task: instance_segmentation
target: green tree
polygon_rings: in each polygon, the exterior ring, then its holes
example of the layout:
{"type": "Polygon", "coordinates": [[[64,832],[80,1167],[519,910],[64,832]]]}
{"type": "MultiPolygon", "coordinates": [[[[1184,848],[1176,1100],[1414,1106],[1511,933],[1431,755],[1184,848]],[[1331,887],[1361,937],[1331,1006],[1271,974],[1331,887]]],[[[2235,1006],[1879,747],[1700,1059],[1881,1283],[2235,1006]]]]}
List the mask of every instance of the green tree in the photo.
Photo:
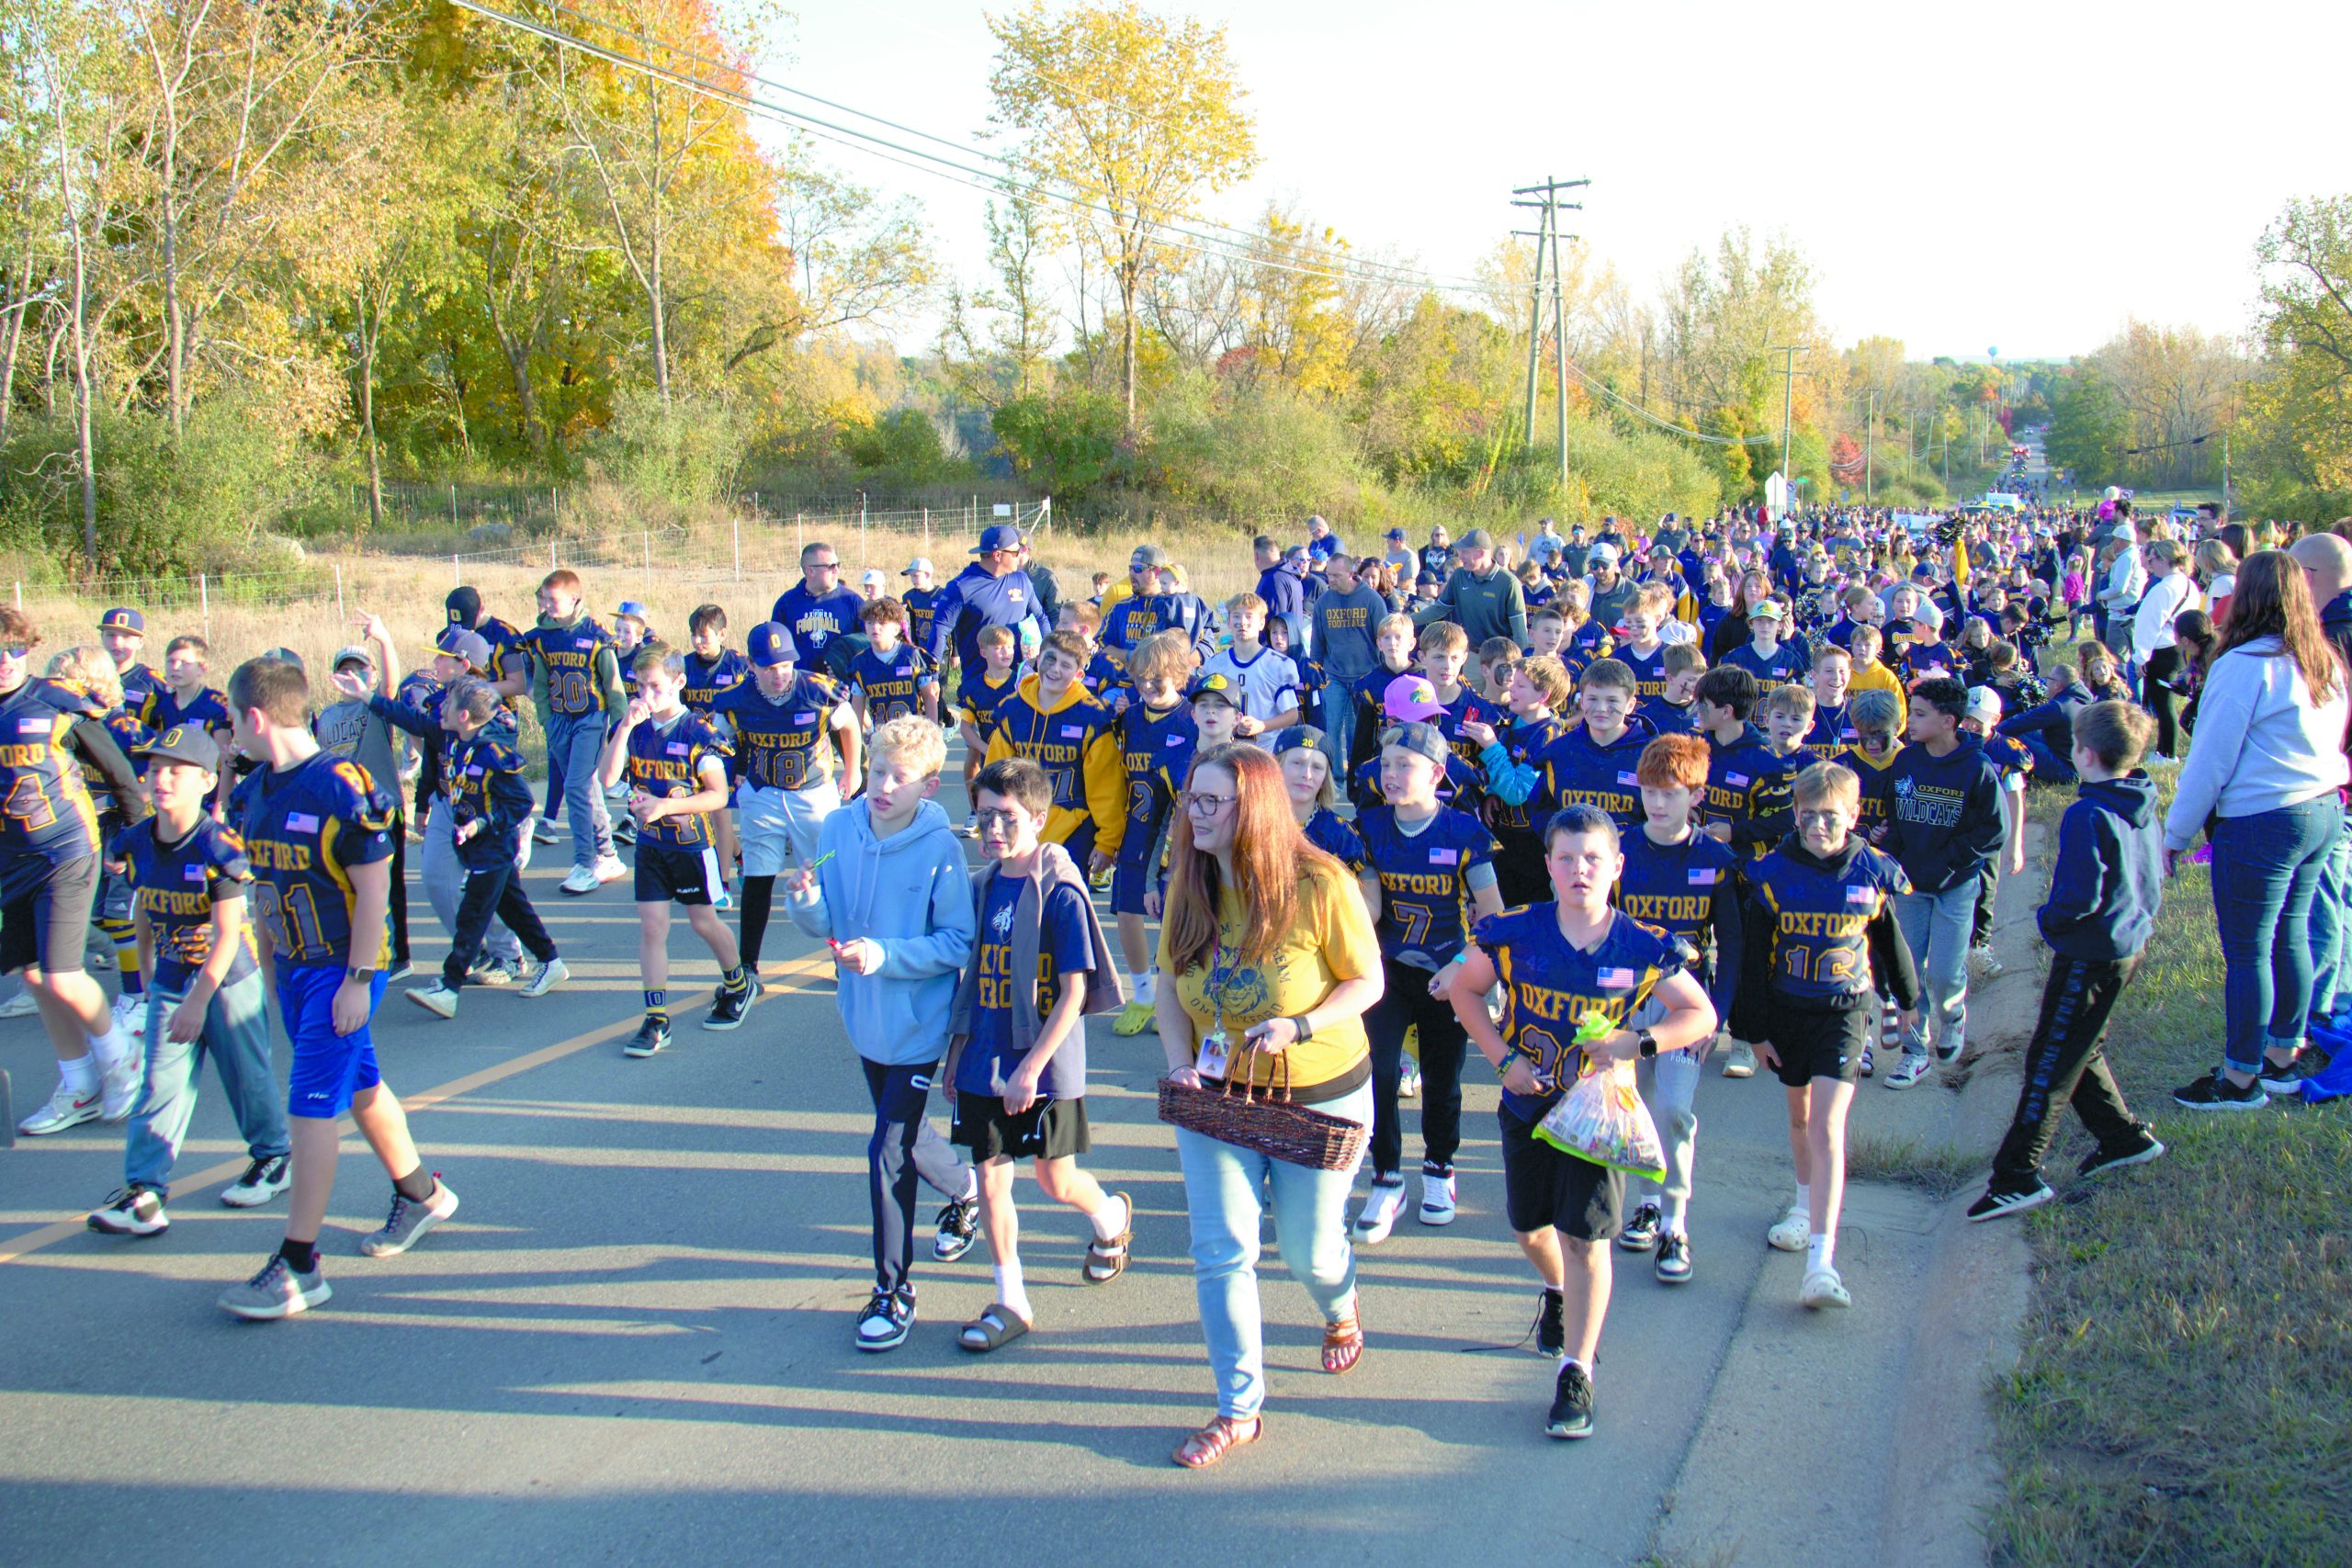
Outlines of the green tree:
{"type": "Polygon", "coordinates": [[[1103,394],[1075,387],[1052,394],[1036,393],[1009,400],[995,411],[992,423],[996,437],[1022,479],[1057,497],[1070,499],[1086,496],[1110,478],[1119,455],[1124,419],[1117,403],[1103,394]]]}
{"type": "Polygon", "coordinates": [[[2070,471],[2081,482],[2097,485],[2111,482],[2122,472],[2123,450],[2130,438],[2130,414],[2106,378],[2094,369],[2081,368],[2056,382],[2052,400],[2052,416],[2045,438],[2045,456],[2052,466],[2070,471]]]}
{"type": "Polygon", "coordinates": [[[1063,220],[1109,270],[1118,297],[1126,425],[1136,423],[1138,309],[1147,276],[1162,263],[1166,225],[1193,216],[1198,200],[1245,177],[1256,164],[1254,128],[1220,28],[1154,16],[1130,1],[1050,13],[1042,0],[1032,0],[1020,11],[989,19],[999,48],[990,83],[996,123],[1024,137],[1020,156],[1031,177],[1050,183],[1073,197],[1063,220]]]}
{"type": "Polygon", "coordinates": [[[2301,516],[2314,517],[2352,507],[2352,196],[2291,201],[2263,236],[2256,253],[2263,270],[2261,333],[2268,361],[2245,392],[2247,468],[2254,481],[2249,496],[2301,516]]]}

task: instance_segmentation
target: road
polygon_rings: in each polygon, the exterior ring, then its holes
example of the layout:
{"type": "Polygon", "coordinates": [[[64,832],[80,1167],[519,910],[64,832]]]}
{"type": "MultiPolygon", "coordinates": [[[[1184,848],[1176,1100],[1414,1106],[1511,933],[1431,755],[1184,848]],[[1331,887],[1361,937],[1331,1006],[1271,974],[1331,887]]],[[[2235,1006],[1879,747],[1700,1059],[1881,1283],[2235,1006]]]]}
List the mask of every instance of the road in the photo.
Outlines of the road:
{"type": "MultiPolygon", "coordinates": [[[[1846,1243],[1855,1312],[1815,1317],[1792,1305],[1799,1261],[1759,1245],[1789,1180],[1780,1092],[1770,1079],[1704,1081],[1694,1283],[1670,1291],[1626,1260],[1598,1373],[1600,1433],[1580,1445],[1543,1437],[1552,1365],[1521,1348],[1536,1292],[1502,1222],[1491,1081],[1473,1073],[1459,1222],[1445,1231],[1408,1223],[1362,1263],[1369,1353],[1344,1379],[1319,1372],[1313,1311],[1276,1262],[1266,1269],[1272,1388],[1266,1438],[1204,1475],[1169,1465],[1171,1443],[1213,1412],[1170,1134],[1154,1117],[1159,1043],[1093,1027],[1093,1170],[1136,1202],[1136,1264],[1105,1288],[1079,1282],[1084,1221],[1041,1206],[1024,1180],[1024,1260],[1040,1321],[1033,1336],[987,1359],[960,1352],[954,1330],[991,1299],[986,1251],[920,1269],[922,1321],[905,1348],[871,1357],[851,1348],[869,1278],[864,1089],[834,1010],[824,950],[783,926],[765,964],[777,985],[736,1033],[705,1033],[683,1008],[676,1048],[646,1062],[620,1055],[639,1003],[627,883],[573,900],[542,866],[528,880],[574,975],[548,998],[470,990],[454,1023],[389,997],[379,1020],[379,1055],[427,1159],[462,1195],[462,1213],[408,1256],[370,1261],[355,1246],[382,1217],[389,1189],[362,1143],[349,1135],[322,1248],[334,1301],[301,1319],[254,1325],[223,1318],[212,1298],[275,1247],[285,1200],[243,1213],[217,1202],[243,1160],[215,1083],[208,1081],[164,1238],[120,1241],[84,1231],[78,1218],[120,1182],[120,1132],[93,1124],[0,1155],[0,1510],[23,1562],[93,1562],[164,1551],[187,1565],[288,1552],[315,1562],[585,1561],[861,1559],[960,1546],[978,1529],[1102,1563],[1160,1562],[1181,1530],[1187,1556],[1359,1564],[1445,1545],[1495,1561],[1631,1562],[1646,1549],[1740,1326],[1767,1328],[1777,1378],[1826,1377],[1864,1422],[1886,1391],[1855,1371],[1860,1347],[1905,1345],[1916,1268],[1895,1235],[1846,1243]]],[[[53,1070],[36,1021],[0,1022],[0,1056],[25,1103],[47,1092],[53,1070]]],[[[1856,1123],[1925,1111],[1932,1091],[1893,1097],[1866,1085],[1856,1123]]],[[[707,954],[675,963],[673,997],[715,980],[707,954]]],[[[420,961],[441,951],[421,897],[420,961]]],[[[1766,1501],[1806,1468],[1756,1478],[1766,1501]]]]}

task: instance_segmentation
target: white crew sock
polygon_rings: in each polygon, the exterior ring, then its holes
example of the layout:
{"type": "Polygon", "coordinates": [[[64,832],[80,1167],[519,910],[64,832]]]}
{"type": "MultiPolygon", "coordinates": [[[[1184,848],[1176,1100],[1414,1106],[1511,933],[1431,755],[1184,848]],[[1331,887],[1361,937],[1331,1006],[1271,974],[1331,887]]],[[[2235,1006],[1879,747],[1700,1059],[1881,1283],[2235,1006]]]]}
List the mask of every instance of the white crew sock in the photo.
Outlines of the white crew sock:
{"type": "Polygon", "coordinates": [[[96,1091],[99,1086],[99,1068],[89,1055],[81,1057],[59,1062],[61,1077],[65,1087],[78,1099],[96,1091]]]}
{"type": "Polygon", "coordinates": [[[1558,1371],[1565,1371],[1571,1364],[1584,1368],[1588,1381],[1592,1381],[1592,1370],[1582,1361],[1580,1358],[1571,1355],[1563,1355],[1559,1361],[1558,1371]]]}
{"type": "Polygon", "coordinates": [[[1034,1321],[1034,1311],[1025,1292],[1022,1266],[1017,1259],[997,1265],[994,1271],[998,1302],[1025,1321],[1034,1321]]]}
{"type": "Polygon", "coordinates": [[[1810,1216],[1810,1189],[1808,1183],[1800,1182],[1795,1185],[1794,1196],[1791,1205],[1791,1212],[1810,1216]]]}
{"type": "Polygon", "coordinates": [[[1817,1233],[1810,1236],[1807,1252],[1807,1268],[1809,1272],[1834,1268],[1835,1236],[1817,1233]]]}
{"type": "Polygon", "coordinates": [[[1108,1244],[1126,1228],[1132,1218],[1131,1203],[1116,1194],[1108,1196],[1102,1205],[1088,1216],[1097,1240],[1108,1244]]]}
{"type": "Polygon", "coordinates": [[[960,1198],[961,1201],[969,1202],[978,1201],[979,1193],[979,1187],[977,1166],[967,1169],[967,1180],[960,1198]]]}
{"type": "Polygon", "coordinates": [[[90,1048],[101,1072],[109,1071],[133,1056],[135,1049],[130,1037],[118,1026],[110,1024],[103,1035],[90,1035],[90,1048]]]}
{"type": "Polygon", "coordinates": [[[1668,1194],[1662,1200],[1661,1229],[1663,1234],[1678,1235],[1685,1234],[1687,1224],[1687,1198],[1668,1194]]]}
{"type": "Polygon", "coordinates": [[[1159,973],[1155,966],[1136,977],[1133,999],[1147,1006],[1156,1003],[1156,985],[1159,973]]]}

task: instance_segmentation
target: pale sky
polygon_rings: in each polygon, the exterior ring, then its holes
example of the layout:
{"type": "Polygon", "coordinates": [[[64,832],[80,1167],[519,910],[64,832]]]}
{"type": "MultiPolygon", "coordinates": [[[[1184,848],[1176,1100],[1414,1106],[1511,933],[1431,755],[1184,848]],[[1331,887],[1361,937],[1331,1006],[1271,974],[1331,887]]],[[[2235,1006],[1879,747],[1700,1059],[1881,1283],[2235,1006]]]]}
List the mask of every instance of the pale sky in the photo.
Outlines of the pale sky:
{"type": "MultiPolygon", "coordinates": [[[[1822,315],[1838,344],[1878,333],[1903,339],[1911,355],[2053,357],[2094,350],[2130,316],[2216,333],[2244,332],[2253,316],[2253,243],[2287,199],[2352,187],[2335,69],[2352,42],[2352,10],[2337,0],[2245,0],[2219,8],[2055,0],[2007,12],[1799,0],[1771,7],[1693,0],[1634,4],[1262,0],[1249,6],[1200,2],[1191,13],[1223,25],[1258,124],[1259,175],[1212,202],[1207,216],[1248,227],[1269,197],[1294,198],[1366,253],[1394,246],[1433,274],[1463,276],[1518,219],[1509,192],[1549,175],[1593,180],[1572,227],[1645,299],[1680,256],[1734,226],[1787,232],[1815,267],[1822,315]]],[[[974,141],[986,123],[991,45],[979,6],[949,0],[802,0],[789,51],[766,67],[779,80],[947,138],[974,141]]],[[[862,183],[921,197],[939,254],[968,282],[985,274],[979,194],[828,144],[818,152],[862,183]]],[[[929,318],[900,339],[920,347],[929,318]]]]}

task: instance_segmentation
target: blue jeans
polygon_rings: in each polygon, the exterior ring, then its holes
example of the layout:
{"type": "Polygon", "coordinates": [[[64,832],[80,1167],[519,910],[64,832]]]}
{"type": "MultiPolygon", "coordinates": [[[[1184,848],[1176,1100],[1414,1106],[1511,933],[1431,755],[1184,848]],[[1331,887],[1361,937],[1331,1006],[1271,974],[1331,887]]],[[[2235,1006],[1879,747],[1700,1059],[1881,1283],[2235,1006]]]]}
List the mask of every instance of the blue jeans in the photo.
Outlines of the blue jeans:
{"type": "Polygon", "coordinates": [[[1896,895],[1894,901],[1896,919],[1921,974],[1924,991],[1924,1035],[1929,1043],[1957,1043],[1965,1036],[1967,963],[1980,879],[1972,874],[1943,893],[1896,895]]]}
{"type": "MultiPolygon", "coordinates": [[[[1346,1233],[1345,1207],[1357,1168],[1328,1172],[1280,1160],[1178,1127],[1176,1139],[1190,1216],[1197,1297],[1221,1415],[1245,1420],[1258,1414],[1265,1396],[1261,1313],[1257,1273],[1264,1199],[1271,1192],[1281,1252],[1291,1272],[1304,1284],[1326,1323],[1340,1321],[1353,1302],[1356,1280],[1355,1258],[1346,1233]]],[[[1372,1088],[1368,1085],[1316,1109],[1369,1125],[1372,1110],[1372,1088]]]]}
{"type": "Polygon", "coordinates": [[[258,970],[218,990],[208,1008],[203,1030],[196,1042],[174,1043],[166,1038],[164,1025],[183,997],[157,989],[147,1015],[145,1087],[129,1124],[125,1154],[125,1185],[149,1188],[166,1197],[170,1174],[197,1105],[199,1069],[209,1053],[229,1100],[236,1124],[253,1159],[273,1158],[291,1152],[285,1112],[277,1096],[270,1055],[266,988],[258,970]]]}
{"type": "Polygon", "coordinates": [[[610,819],[605,810],[602,788],[594,775],[606,734],[605,717],[600,711],[582,715],[552,716],[547,739],[551,795],[559,779],[573,843],[573,866],[591,866],[613,854],[610,819]]]}
{"type": "Polygon", "coordinates": [[[2041,784],[2071,784],[2076,783],[2078,776],[2070,758],[2061,758],[2040,735],[2018,737],[2033,760],[2032,782],[2041,784]]]}
{"type": "Polygon", "coordinates": [[[2212,895],[2224,961],[2225,1060],[2242,1073],[2259,1069],[2267,1045],[2299,1046],[2305,1033],[2312,988],[2311,916],[2327,862],[2342,832],[2341,813],[2333,794],[2320,798],[2245,817],[2217,818],[2212,825],[2212,895]]]}
{"type": "Polygon", "coordinates": [[[1325,750],[1334,778],[1344,782],[1356,716],[1351,684],[1334,679],[1322,694],[1320,726],[1326,734],[1325,750]]]}
{"type": "Polygon", "coordinates": [[[2310,924],[2313,980],[2311,991],[2313,1012],[2334,1013],[2337,998],[2352,995],[2352,818],[2345,818],[2324,859],[2322,883],[2312,906],[2310,924]]]}

